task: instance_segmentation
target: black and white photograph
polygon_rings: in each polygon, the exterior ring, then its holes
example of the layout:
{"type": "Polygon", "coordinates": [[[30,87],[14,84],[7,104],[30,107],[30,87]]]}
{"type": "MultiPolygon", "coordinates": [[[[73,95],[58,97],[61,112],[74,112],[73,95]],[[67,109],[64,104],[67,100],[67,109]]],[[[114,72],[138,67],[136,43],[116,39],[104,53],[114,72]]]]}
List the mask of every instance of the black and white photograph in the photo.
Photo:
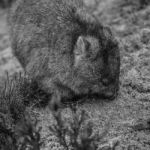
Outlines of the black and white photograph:
{"type": "Polygon", "coordinates": [[[0,0],[0,150],[150,150],[150,0],[0,0]]]}

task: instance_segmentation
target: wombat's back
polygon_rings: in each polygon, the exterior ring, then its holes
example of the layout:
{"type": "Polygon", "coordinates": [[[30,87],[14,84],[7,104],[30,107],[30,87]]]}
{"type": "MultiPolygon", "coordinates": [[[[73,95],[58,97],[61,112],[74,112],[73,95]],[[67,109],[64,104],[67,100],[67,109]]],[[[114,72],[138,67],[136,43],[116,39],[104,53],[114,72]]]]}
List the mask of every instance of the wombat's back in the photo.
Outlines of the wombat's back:
{"type": "Polygon", "coordinates": [[[117,90],[118,92],[119,80],[120,60],[118,43],[115,39],[112,33],[108,27],[104,27],[92,14],[88,13],[85,9],[81,0],[18,0],[12,8],[9,21],[11,27],[10,34],[11,32],[12,48],[14,53],[29,76],[37,81],[39,86],[45,91],[49,93],[53,93],[54,97],[57,99],[74,97],[74,95],[79,95],[92,93],[93,94],[106,95],[106,97],[114,97],[117,90]]]}
{"type": "MultiPolygon", "coordinates": [[[[14,54],[15,54],[23,66],[24,67],[32,60],[31,56],[33,56],[33,52],[35,55],[35,50],[34,48],[38,49],[43,48],[49,48],[49,50],[59,50],[59,46],[57,49],[58,44],[56,44],[56,41],[59,41],[63,43],[63,37],[66,37],[66,35],[77,34],[75,33],[80,31],[80,29],[79,24],[76,22],[75,15],[78,9],[82,8],[82,1],[78,0],[79,1],[73,0],[22,0],[18,0],[11,9],[9,23],[11,25],[11,29],[10,33],[11,33],[12,46],[14,54]]],[[[72,49],[70,44],[69,43],[74,43],[68,41],[67,45],[70,50],[72,49]]],[[[74,37],[76,36],[71,36],[74,37]]]]}

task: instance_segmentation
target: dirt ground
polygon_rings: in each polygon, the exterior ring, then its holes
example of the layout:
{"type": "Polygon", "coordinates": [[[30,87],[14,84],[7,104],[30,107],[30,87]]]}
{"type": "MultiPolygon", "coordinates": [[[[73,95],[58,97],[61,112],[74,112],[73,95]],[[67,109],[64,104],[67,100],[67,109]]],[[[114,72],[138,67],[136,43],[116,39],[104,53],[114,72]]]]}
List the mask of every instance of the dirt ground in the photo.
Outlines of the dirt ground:
{"type": "MultiPolygon", "coordinates": [[[[150,150],[150,132],[147,130],[134,131],[130,126],[150,118],[150,27],[150,6],[146,6],[144,9],[139,9],[134,5],[123,4],[123,0],[85,0],[86,5],[93,14],[97,16],[102,23],[111,27],[120,42],[121,48],[120,53],[121,57],[120,90],[119,95],[116,100],[111,101],[95,100],[90,99],[80,106],[79,105],[79,109],[83,108],[88,111],[92,119],[95,124],[95,130],[99,130],[101,132],[105,126],[106,122],[110,122],[109,132],[106,138],[110,141],[117,139],[120,143],[117,149],[120,150],[124,150],[128,149],[130,144],[131,150],[150,150]]],[[[0,10],[0,84],[6,76],[7,71],[10,75],[18,71],[22,70],[19,64],[11,52],[9,37],[8,32],[8,28],[6,22],[6,10],[0,10]]],[[[44,137],[47,132],[47,126],[52,123],[52,118],[48,109],[38,109],[40,110],[35,110],[38,116],[40,121],[39,125],[43,127],[42,133],[44,137]]],[[[64,114],[69,115],[68,109],[64,109],[64,114]]],[[[48,143],[45,149],[49,147],[53,147],[51,143],[48,143]]]]}

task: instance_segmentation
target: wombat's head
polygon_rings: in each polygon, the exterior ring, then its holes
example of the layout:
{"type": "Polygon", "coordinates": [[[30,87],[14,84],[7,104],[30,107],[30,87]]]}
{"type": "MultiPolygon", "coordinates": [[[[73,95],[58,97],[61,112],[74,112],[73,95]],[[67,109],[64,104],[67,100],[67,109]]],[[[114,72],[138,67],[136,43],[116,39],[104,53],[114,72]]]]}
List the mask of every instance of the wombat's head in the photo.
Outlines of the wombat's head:
{"type": "Polygon", "coordinates": [[[74,65],[75,67],[78,71],[79,76],[84,82],[85,80],[85,85],[90,87],[88,91],[92,93],[90,94],[94,94],[99,95],[105,98],[109,98],[111,99],[115,98],[116,95],[119,87],[119,79],[120,65],[120,61],[118,43],[115,39],[107,39],[107,41],[105,41],[105,47],[103,42],[98,38],[93,36],[87,36],[83,35],[78,37],[74,50],[74,65]]]}

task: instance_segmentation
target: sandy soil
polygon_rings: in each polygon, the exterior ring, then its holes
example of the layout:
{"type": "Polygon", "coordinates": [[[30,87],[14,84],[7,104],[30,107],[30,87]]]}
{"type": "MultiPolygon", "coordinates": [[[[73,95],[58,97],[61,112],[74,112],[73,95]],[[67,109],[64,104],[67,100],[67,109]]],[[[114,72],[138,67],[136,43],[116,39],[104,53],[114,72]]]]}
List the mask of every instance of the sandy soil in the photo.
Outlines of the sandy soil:
{"type": "MultiPolygon", "coordinates": [[[[139,10],[135,9],[130,5],[123,5],[121,8],[121,0],[85,0],[87,7],[98,17],[101,22],[110,26],[120,41],[121,47],[121,63],[120,86],[120,91],[119,95],[116,100],[112,101],[94,100],[90,99],[80,106],[79,105],[79,109],[83,108],[89,112],[91,117],[95,124],[96,130],[102,131],[108,121],[110,122],[109,134],[105,137],[109,140],[117,138],[120,142],[117,150],[127,149],[128,145],[133,145],[132,149],[146,150],[150,150],[150,132],[146,130],[139,131],[135,131],[130,128],[131,125],[136,124],[141,121],[147,120],[150,116],[150,27],[150,6],[148,6],[144,9],[139,10]]],[[[12,74],[22,69],[19,64],[12,54],[11,51],[8,33],[8,29],[6,23],[6,15],[5,11],[0,10],[0,79],[4,79],[7,71],[12,74]]],[[[52,123],[52,118],[48,109],[41,110],[41,109],[36,112],[39,115],[40,124],[43,128],[42,132],[44,137],[47,132],[47,126],[52,123]]],[[[68,109],[64,109],[64,114],[69,115],[68,109]]],[[[50,143],[46,146],[51,145],[50,143]]]]}

